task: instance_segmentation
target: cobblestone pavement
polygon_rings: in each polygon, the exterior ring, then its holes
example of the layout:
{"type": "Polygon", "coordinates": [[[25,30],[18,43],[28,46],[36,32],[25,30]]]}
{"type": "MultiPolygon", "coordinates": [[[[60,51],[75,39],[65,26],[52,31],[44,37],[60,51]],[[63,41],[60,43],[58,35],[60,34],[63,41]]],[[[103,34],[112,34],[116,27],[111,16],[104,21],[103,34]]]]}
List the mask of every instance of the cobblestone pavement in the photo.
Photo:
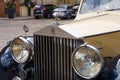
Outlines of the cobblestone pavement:
{"type": "MultiPolygon", "coordinates": [[[[13,39],[18,36],[23,35],[24,35],[23,26],[24,25],[25,25],[29,26],[29,30],[30,29],[28,33],[27,34],[28,36],[32,36],[34,32],[46,26],[54,23],[54,19],[35,19],[32,17],[17,17],[13,19],[4,18],[0,18],[0,50],[6,45],[8,41],[13,39]]],[[[72,21],[72,19],[70,20],[60,20],[59,23],[62,24],[66,23],[70,21],[72,21]]]]}

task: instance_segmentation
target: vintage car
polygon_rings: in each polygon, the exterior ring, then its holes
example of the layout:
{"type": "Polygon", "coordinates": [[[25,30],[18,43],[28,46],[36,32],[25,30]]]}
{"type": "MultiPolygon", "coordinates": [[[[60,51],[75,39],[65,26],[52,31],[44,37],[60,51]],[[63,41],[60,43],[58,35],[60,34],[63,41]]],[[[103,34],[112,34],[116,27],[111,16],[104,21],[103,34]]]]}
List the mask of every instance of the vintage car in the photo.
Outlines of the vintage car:
{"type": "MultiPolygon", "coordinates": [[[[0,55],[0,80],[120,80],[120,4],[119,0],[81,0],[77,15],[74,21],[61,25],[57,22],[56,21],[54,25],[49,25],[39,30],[32,35],[34,36],[20,36],[15,38],[11,41],[9,41],[7,45],[1,50],[0,55]]],[[[28,27],[24,26],[24,31],[28,33],[28,27]]]]}

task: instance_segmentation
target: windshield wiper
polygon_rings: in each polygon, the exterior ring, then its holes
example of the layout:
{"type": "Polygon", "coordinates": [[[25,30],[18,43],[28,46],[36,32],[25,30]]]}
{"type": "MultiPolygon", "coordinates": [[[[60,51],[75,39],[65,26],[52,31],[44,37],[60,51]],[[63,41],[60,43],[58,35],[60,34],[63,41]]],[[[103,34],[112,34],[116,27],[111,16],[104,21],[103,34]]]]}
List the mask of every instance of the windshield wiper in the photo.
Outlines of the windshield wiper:
{"type": "Polygon", "coordinates": [[[120,10],[120,8],[116,8],[118,9],[109,9],[105,11],[113,11],[120,10]]]}

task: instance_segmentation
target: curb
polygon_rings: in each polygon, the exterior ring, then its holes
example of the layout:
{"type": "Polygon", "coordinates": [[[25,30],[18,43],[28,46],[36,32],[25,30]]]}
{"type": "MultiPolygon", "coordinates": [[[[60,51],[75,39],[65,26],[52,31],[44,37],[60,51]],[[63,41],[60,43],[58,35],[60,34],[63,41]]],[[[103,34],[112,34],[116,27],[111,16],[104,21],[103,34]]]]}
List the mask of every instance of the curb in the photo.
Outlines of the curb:
{"type": "Polygon", "coordinates": [[[6,17],[0,17],[0,20],[30,20],[35,18],[33,17],[15,17],[10,19],[6,17]]]}

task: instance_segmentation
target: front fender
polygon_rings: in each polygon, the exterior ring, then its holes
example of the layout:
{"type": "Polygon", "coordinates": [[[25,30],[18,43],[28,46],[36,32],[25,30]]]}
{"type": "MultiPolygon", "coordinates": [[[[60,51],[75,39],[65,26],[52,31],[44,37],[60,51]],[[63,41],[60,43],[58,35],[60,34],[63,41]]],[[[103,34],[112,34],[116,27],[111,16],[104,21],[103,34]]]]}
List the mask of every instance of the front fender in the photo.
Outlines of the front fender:
{"type": "Polygon", "coordinates": [[[0,62],[2,67],[6,67],[6,68],[10,66],[10,64],[13,60],[12,55],[11,57],[11,52],[9,46],[10,45],[8,45],[4,47],[0,53],[0,62]]]}
{"type": "Polygon", "coordinates": [[[1,53],[0,58],[2,68],[3,67],[4,67],[8,68],[10,65],[10,64],[13,60],[12,55],[11,57],[11,52],[9,48],[10,47],[6,48],[5,52],[1,53]]]}
{"type": "Polygon", "coordinates": [[[17,71],[17,66],[16,68],[17,64],[13,59],[11,55],[11,52],[9,46],[10,48],[10,43],[9,43],[1,50],[0,55],[0,80],[12,80],[12,78],[18,75],[16,71],[17,71]]]}
{"type": "Polygon", "coordinates": [[[102,71],[101,70],[101,74],[94,80],[120,80],[120,55],[119,55],[115,57],[113,57],[115,58],[104,60],[109,63],[105,63],[105,65],[102,71]]]}
{"type": "MultiPolygon", "coordinates": [[[[0,54],[0,80],[13,80],[13,78],[18,77],[21,79],[24,78],[24,76],[27,76],[25,78],[27,79],[24,79],[23,80],[33,80],[34,76],[33,77],[34,73],[33,75],[34,72],[33,61],[32,57],[31,59],[28,63],[22,64],[17,63],[14,59],[13,59],[11,50],[10,49],[11,41],[9,42],[8,43],[1,51],[0,54]],[[25,66],[25,68],[20,66],[20,65],[25,66]]],[[[25,37],[25,39],[27,39],[30,43],[32,47],[33,45],[33,37],[25,37]]]]}
{"type": "Polygon", "coordinates": [[[117,56],[112,60],[111,65],[111,76],[115,76],[111,78],[114,78],[111,80],[120,80],[120,55],[117,56]]]}

